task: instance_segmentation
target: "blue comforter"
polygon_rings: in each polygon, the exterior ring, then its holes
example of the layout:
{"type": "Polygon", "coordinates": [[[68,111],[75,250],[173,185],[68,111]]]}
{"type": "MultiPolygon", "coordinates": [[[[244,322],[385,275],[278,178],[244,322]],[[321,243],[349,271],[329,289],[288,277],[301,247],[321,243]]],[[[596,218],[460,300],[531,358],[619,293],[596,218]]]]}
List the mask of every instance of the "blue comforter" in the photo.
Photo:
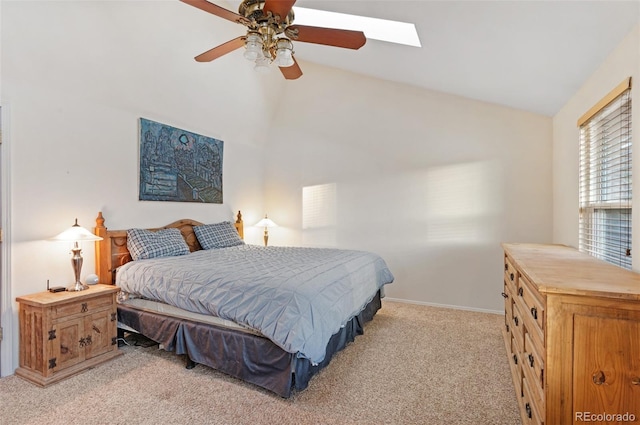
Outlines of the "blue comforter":
{"type": "Polygon", "coordinates": [[[240,323],[260,332],[286,351],[308,359],[315,365],[323,360],[328,341],[346,322],[359,313],[383,285],[393,282],[393,276],[382,258],[370,252],[332,249],[288,247],[265,247],[249,245],[198,251],[188,255],[128,262],[118,269],[116,283],[124,292],[173,305],[192,312],[211,314],[240,323]]]}

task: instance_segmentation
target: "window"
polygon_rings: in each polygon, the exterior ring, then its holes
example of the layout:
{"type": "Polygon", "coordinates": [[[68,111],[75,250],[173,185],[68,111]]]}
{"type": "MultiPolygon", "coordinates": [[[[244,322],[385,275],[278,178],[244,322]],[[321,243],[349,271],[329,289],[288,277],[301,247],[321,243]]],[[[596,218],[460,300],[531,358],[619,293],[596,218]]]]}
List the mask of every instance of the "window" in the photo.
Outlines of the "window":
{"type": "Polygon", "coordinates": [[[627,269],[631,269],[631,257],[632,165],[631,161],[632,147],[630,79],[629,77],[579,120],[580,136],[579,216],[579,250],[627,269]]]}

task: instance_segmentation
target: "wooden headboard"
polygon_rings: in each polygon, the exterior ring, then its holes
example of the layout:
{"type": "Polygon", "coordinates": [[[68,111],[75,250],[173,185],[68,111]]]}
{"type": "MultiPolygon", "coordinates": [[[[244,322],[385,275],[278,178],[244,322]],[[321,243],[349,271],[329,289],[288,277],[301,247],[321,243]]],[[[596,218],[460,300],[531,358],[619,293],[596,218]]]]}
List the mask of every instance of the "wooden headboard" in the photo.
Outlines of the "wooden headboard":
{"type": "MultiPolygon", "coordinates": [[[[95,263],[96,273],[99,278],[99,283],[108,284],[115,284],[115,272],[118,267],[132,260],[132,259],[127,247],[127,230],[108,230],[104,224],[105,220],[101,212],[99,212],[96,221],[95,234],[104,239],[95,242],[95,263]]],[[[194,232],[193,227],[204,223],[189,219],[182,219],[158,228],[146,229],[152,231],[156,231],[169,228],[178,228],[182,234],[191,252],[202,249],[194,232]]],[[[241,238],[244,238],[242,216],[239,210],[234,225],[241,238]]]]}

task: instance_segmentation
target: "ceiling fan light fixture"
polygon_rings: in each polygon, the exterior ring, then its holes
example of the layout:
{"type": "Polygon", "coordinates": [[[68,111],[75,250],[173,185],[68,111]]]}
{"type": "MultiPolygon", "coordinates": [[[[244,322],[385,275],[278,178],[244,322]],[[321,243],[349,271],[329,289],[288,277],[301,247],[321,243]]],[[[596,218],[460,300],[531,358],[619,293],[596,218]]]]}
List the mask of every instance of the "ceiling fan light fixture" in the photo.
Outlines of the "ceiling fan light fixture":
{"type": "Polygon", "coordinates": [[[245,43],[245,49],[244,56],[247,60],[254,61],[262,56],[262,51],[263,43],[262,38],[260,34],[255,32],[248,32],[245,43]]]}
{"type": "Polygon", "coordinates": [[[276,45],[276,53],[275,60],[276,64],[280,67],[291,67],[294,63],[293,56],[293,46],[290,40],[286,38],[278,38],[276,45]]]}
{"type": "Polygon", "coordinates": [[[254,70],[259,73],[264,74],[266,74],[270,72],[270,61],[266,56],[262,55],[256,59],[255,62],[254,70]]]}

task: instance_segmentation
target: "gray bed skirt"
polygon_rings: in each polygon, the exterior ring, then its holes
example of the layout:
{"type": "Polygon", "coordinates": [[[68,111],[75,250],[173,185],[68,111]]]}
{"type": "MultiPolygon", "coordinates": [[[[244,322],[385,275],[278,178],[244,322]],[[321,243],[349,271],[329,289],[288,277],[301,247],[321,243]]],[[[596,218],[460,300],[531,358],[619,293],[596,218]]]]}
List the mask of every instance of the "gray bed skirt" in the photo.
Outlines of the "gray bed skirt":
{"type": "Polygon", "coordinates": [[[123,305],[118,305],[118,322],[161,344],[165,350],[174,352],[179,355],[185,355],[193,362],[208,366],[271,391],[285,398],[290,397],[293,390],[302,390],[307,387],[311,378],[329,363],[334,354],[342,349],[364,331],[364,323],[370,321],[381,307],[381,295],[379,290],[376,295],[359,314],[355,316],[337,333],[333,335],[327,346],[325,359],[319,364],[314,366],[308,359],[299,358],[294,354],[286,352],[267,338],[240,331],[194,321],[172,317],[123,305]]]}

